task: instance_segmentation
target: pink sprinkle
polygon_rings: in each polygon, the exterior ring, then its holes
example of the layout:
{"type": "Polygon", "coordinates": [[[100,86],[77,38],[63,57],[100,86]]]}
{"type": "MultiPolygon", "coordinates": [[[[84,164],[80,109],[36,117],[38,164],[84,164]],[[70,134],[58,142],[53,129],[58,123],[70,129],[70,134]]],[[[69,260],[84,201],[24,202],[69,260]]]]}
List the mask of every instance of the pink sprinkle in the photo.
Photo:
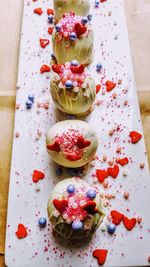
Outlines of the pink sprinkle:
{"type": "Polygon", "coordinates": [[[145,165],[144,163],[140,163],[140,165],[139,165],[141,169],[143,169],[145,165]]]}
{"type": "Polygon", "coordinates": [[[16,139],[17,138],[20,136],[19,132],[16,132],[15,135],[16,139]]]}

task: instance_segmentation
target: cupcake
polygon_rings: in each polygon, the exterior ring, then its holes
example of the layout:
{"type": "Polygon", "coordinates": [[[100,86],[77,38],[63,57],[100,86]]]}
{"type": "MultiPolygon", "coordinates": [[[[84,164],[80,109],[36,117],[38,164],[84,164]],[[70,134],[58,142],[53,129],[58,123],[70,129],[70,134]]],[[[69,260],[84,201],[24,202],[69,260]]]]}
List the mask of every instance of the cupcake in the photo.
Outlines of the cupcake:
{"type": "Polygon", "coordinates": [[[63,112],[71,114],[79,115],[79,116],[88,114],[91,110],[96,96],[96,88],[94,80],[91,77],[89,73],[87,68],[84,67],[84,65],[78,63],[78,62],[74,60],[70,63],[56,65],[52,65],[52,68],[54,72],[53,78],[52,76],[51,80],[50,87],[52,97],[55,104],[57,108],[63,112]]]}
{"type": "Polygon", "coordinates": [[[58,21],[62,18],[65,13],[69,13],[71,11],[75,12],[78,15],[82,16],[86,16],[88,13],[90,9],[90,0],[53,0],[54,5],[55,19],[58,21]]]}
{"type": "Polygon", "coordinates": [[[92,160],[96,152],[98,145],[98,141],[97,136],[93,128],[89,126],[86,122],[78,120],[68,120],[62,121],[57,123],[51,127],[48,131],[46,141],[47,150],[53,161],[62,166],[72,168],[77,168],[82,166],[86,164],[92,160]]]}
{"type": "Polygon", "coordinates": [[[52,37],[53,51],[56,58],[58,64],[63,64],[67,62],[69,62],[75,59],[76,60],[81,64],[88,65],[92,62],[93,56],[93,32],[87,18],[87,22],[85,25],[85,20],[83,17],[77,16],[72,12],[69,13],[65,14],[63,17],[55,27],[52,37]]]}
{"type": "Polygon", "coordinates": [[[73,240],[78,239],[78,240],[82,239],[89,238],[98,227],[103,219],[104,213],[102,209],[102,205],[100,195],[97,189],[93,188],[86,182],[76,177],[72,178],[68,178],[58,183],[52,191],[50,196],[48,200],[48,213],[49,219],[53,227],[54,231],[58,233],[61,236],[66,239],[73,240]]]}

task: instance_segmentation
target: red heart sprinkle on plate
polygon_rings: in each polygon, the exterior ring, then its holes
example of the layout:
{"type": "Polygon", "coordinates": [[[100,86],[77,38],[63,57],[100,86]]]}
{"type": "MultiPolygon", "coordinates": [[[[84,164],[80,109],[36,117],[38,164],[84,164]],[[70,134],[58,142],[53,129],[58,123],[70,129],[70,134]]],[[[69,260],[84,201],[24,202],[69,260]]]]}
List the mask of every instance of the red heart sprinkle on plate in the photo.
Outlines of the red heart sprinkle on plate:
{"type": "Polygon", "coordinates": [[[141,139],[142,135],[139,133],[135,131],[131,131],[129,135],[131,139],[131,141],[133,144],[136,143],[141,139]]]}
{"type": "Polygon", "coordinates": [[[100,83],[99,85],[98,83],[96,86],[96,94],[100,91],[101,87],[100,83]]]}
{"type": "Polygon", "coordinates": [[[17,239],[25,238],[27,235],[27,231],[24,225],[22,224],[18,224],[18,228],[16,232],[17,237],[19,238],[17,239]]]}
{"type": "Polygon", "coordinates": [[[119,159],[117,160],[117,164],[118,163],[122,166],[126,165],[126,163],[127,165],[129,161],[127,157],[123,157],[125,158],[119,159]]]}
{"type": "Polygon", "coordinates": [[[39,39],[41,47],[44,48],[49,44],[49,40],[48,39],[44,39],[40,38],[40,41],[39,39]]]}
{"type": "Polygon", "coordinates": [[[111,81],[107,80],[105,84],[106,86],[106,91],[109,92],[111,91],[116,87],[116,83],[115,83],[111,81]]]}
{"type": "Polygon", "coordinates": [[[112,218],[112,223],[116,225],[119,225],[122,220],[123,220],[124,216],[124,215],[119,212],[115,210],[112,210],[110,213],[110,214],[112,218]]]}
{"type": "Polygon", "coordinates": [[[51,36],[52,35],[54,28],[55,27],[50,27],[48,28],[48,32],[51,36]]]}
{"type": "Polygon", "coordinates": [[[113,178],[116,178],[117,177],[119,173],[119,169],[118,165],[114,165],[114,167],[110,167],[107,169],[108,175],[109,175],[113,178]]]}
{"type": "Polygon", "coordinates": [[[42,15],[43,11],[42,8],[36,8],[35,10],[34,8],[34,13],[39,14],[37,15],[42,15]]]}
{"type": "Polygon", "coordinates": [[[36,183],[40,180],[44,179],[45,178],[45,174],[43,172],[36,170],[35,169],[32,175],[32,179],[34,183],[36,183]]]}
{"type": "Polygon", "coordinates": [[[96,171],[96,177],[97,177],[99,182],[102,183],[103,183],[106,178],[108,178],[108,174],[106,170],[102,169],[104,170],[99,169],[97,170],[96,171]]]}
{"type": "Polygon", "coordinates": [[[49,9],[51,8],[47,9],[47,15],[54,15],[54,13],[53,9],[49,9]]]}
{"type": "Polygon", "coordinates": [[[123,220],[123,223],[125,227],[128,231],[131,231],[134,227],[136,224],[136,219],[134,218],[129,219],[129,218],[125,216],[123,220]]]}
{"type": "Polygon", "coordinates": [[[68,200],[63,200],[65,199],[62,200],[54,199],[53,202],[54,207],[62,214],[66,209],[68,206],[68,200]]]}
{"type": "Polygon", "coordinates": [[[95,249],[93,252],[93,257],[97,258],[98,262],[98,263],[101,267],[105,262],[107,257],[108,250],[104,249],[95,249]]]}
{"type": "Polygon", "coordinates": [[[41,68],[40,69],[40,73],[49,72],[51,71],[49,70],[51,70],[49,66],[44,64],[44,66],[43,64],[41,68]]]}

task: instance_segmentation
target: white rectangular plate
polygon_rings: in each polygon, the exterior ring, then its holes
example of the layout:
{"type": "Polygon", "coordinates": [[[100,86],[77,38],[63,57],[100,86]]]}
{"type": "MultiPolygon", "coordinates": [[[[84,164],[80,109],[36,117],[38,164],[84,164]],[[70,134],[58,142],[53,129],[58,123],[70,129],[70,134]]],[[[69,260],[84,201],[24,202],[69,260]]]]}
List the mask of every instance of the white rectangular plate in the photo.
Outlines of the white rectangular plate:
{"type": "MultiPolygon", "coordinates": [[[[60,178],[55,175],[56,168],[48,156],[45,145],[45,136],[47,129],[59,120],[68,119],[55,110],[49,92],[50,74],[40,74],[39,69],[44,63],[49,65],[52,48],[51,44],[44,49],[40,48],[39,39],[45,37],[51,40],[51,36],[47,32],[48,26],[46,10],[52,6],[52,1],[24,1],[24,7],[19,64],[18,87],[16,103],[20,105],[20,109],[16,110],[14,136],[10,182],[6,243],[6,254],[5,259],[7,267],[39,267],[43,266],[62,267],[91,267],[98,266],[97,260],[92,256],[92,251],[96,248],[105,248],[109,250],[105,266],[143,266],[148,265],[147,259],[150,254],[150,215],[149,208],[150,182],[144,142],[144,137],[135,146],[129,142],[129,132],[134,130],[139,132],[143,135],[136,91],[133,76],[128,36],[122,0],[107,0],[96,9],[92,8],[93,22],[92,21],[95,37],[95,48],[94,62],[90,68],[91,74],[97,83],[103,84],[101,91],[97,94],[97,99],[102,101],[100,105],[95,105],[93,112],[85,119],[96,130],[99,140],[98,157],[93,168],[91,167],[83,178],[92,184],[93,180],[92,175],[97,168],[104,168],[109,165],[101,160],[105,154],[110,161],[120,155],[115,152],[119,145],[122,149],[120,157],[127,156],[129,160],[129,164],[123,167],[120,166],[120,171],[117,179],[108,178],[109,187],[105,192],[112,192],[116,194],[116,198],[109,201],[109,206],[105,208],[106,214],[115,209],[125,214],[130,218],[139,216],[143,218],[141,225],[137,224],[131,232],[127,231],[122,224],[117,226],[116,235],[110,236],[107,232],[103,233],[99,227],[92,240],[86,247],[74,248],[66,248],[55,240],[52,234],[50,225],[40,231],[37,221],[40,216],[47,217],[47,199],[53,187],[61,178],[66,177],[66,173],[60,178]],[[32,181],[32,174],[34,169],[40,170],[45,173],[45,179],[39,182],[41,189],[38,193],[35,189],[36,185],[32,181]],[[28,236],[20,241],[15,234],[18,223],[23,223],[28,229],[28,236]],[[113,79],[117,84],[116,88],[110,93],[105,92],[104,81],[113,79]],[[35,95],[35,101],[31,110],[26,110],[25,104],[29,93],[35,95]],[[102,74],[95,73],[95,65],[100,62],[103,64],[102,74]],[[45,103],[49,100],[49,109],[37,108],[37,102],[45,103]],[[40,6],[44,12],[41,16],[35,15],[33,9],[40,6]],[[113,136],[109,136],[109,130],[114,127],[118,127],[113,136]],[[123,196],[124,191],[129,191],[130,195],[127,201],[123,196]],[[42,134],[40,139],[36,140],[38,129],[42,134]],[[145,163],[144,170],[139,167],[140,163],[145,163]],[[19,138],[14,137],[19,131],[19,138]],[[118,80],[122,80],[122,84],[118,84],[118,80]],[[128,101],[128,105],[124,105],[124,101],[128,101]],[[128,174],[125,178],[122,173],[128,174]]],[[[101,184],[97,184],[101,192],[105,191],[101,184]]],[[[94,6],[92,0],[90,5],[94,6]]]]}

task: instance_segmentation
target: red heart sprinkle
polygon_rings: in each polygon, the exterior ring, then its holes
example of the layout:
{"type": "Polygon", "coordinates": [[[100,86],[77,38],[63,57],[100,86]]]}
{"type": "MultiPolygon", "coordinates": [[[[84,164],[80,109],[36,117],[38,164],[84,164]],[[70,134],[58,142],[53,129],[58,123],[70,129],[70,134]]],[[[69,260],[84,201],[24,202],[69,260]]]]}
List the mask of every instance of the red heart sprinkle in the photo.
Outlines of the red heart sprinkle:
{"type": "Polygon", "coordinates": [[[18,224],[18,228],[15,234],[17,235],[18,239],[25,238],[27,235],[27,231],[24,225],[22,224],[18,224]]]}
{"type": "Polygon", "coordinates": [[[108,175],[107,171],[103,169],[103,170],[98,169],[97,171],[96,169],[96,177],[97,177],[99,182],[101,183],[105,182],[104,181],[108,176],[108,175]]]}
{"type": "Polygon", "coordinates": [[[50,144],[47,145],[47,149],[55,152],[60,152],[61,148],[60,150],[60,145],[58,141],[54,141],[54,143],[50,144]]]}
{"type": "Polygon", "coordinates": [[[96,207],[96,203],[93,201],[88,201],[85,205],[81,207],[83,209],[90,214],[94,214],[98,212],[98,209],[96,207]]]}
{"type": "Polygon", "coordinates": [[[136,224],[136,219],[134,218],[129,219],[129,218],[125,216],[123,220],[123,223],[125,227],[128,231],[131,231],[134,227],[136,224]]]}
{"type": "Polygon", "coordinates": [[[127,165],[129,161],[127,157],[123,157],[125,158],[119,159],[117,160],[117,164],[118,163],[122,166],[126,165],[126,163],[127,165]]]}
{"type": "Polygon", "coordinates": [[[123,220],[124,216],[124,215],[115,210],[113,210],[110,212],[112,219],[112,223],[116,225],[119,225],[122,220],[123,220]]]}
{"type": "Polygon", "coordinates": [[[106,91],[109,92],[113,90],[115,87],[116,85],[117,84],[111,81],[107,80],[105,84],[106,86],[106,91]]]}
{"type": "Polygon", "coordinates": [[[32,179],[34,183],[36,183],[40,180],[44,179],[45,178],[45,174],[43,172],[36,170],[34,170],[32,175],[32,179]]]}
{"type": "Polygon", "coordinates": [[[62,73],[62,65],[60,64],[56,65],[58,64],[53,64],[52,66],[52,70],[58,74],[62,73]]]}
{"type": "Polygon", "coordinates": [[[108,251],[109,250],[103,249],[95,249],[93,252],[93,257],[97,258],[98,262],[98,263],[100,266],[104,264],[105,263],[108,251]]]}
{"type": "Polygon", "coordinates": [[[77,37],[78,37],[85,33],[87,29],[87,27],[79,23],[76,23],[75,26],[75,30],[77,37]]]}
{"type": "Polygon", "coordinates": [[[70,152],[72,153],[68,153],[65,155],[68,160],[71,161],[76,161],[81,159],[81,155],[75,152],[70,152]]]}
{"type": "Polygon", "coordinates": [[[83,149],[91,145],[91,141],[87,140],[86,140],[81,136],[79,136],[77,140],[77,147],[78,145],[79,149],[83,149]]]}
{"type": "Polygon", "coordinates": [[[34,13],[39,14],[37,15],[41,15],[43,13],[42,8],[36,8],[35,10],[34,8],[34,13]]]}
{"type": "Polygon", "coordinates": [[[49,40],[48,39],[44,39],[40,38],[40,41],[39,39],[41,47],[44,48],[49,44],[49,40]]]}
{"type": "Polygon", "coordinates": [[[142,135],[139,133],[135,131],[131,131],[129,135],[131,139],[131,141],[133,144],[136,143],[141,139],[142,135]]]}
{"type": "Polygon", "coordinates": [[[42,73],[46,72],[50,72],[51,69],[50,68],[48,65],[42,65],[41,69],[40,67],[40,72],[42,73]]]}
{"type": "Polygon", "coordinates": [[[66,209],[68,206],[68,200],[62,200],[54,199],[53,202],[54,207],[62,214],[66,209]]]}
{"type": "Polygon", "coordinates": [[[54,13],[53,9],[49,9],[51,8],[47,9],[47,15],[54,15],[54,13]]]}
{"type": "Polygon", "coordinates": [[[81,64],[77,66],[71,66],[71,68],[70,68],[72,72],[73,73],[78,74],[82,74],[84,70],[84,68],[85,68],[83,64],[81,64]]]}
{"type": "Polygon", "coordinates": [[[96,86],[96,94],[100,91],[101,87],[100,83],[99,85],[98,83],[96,86]]]}
{"type": "Polygon", "coordinates": [[[50,27],[48,28],[48,32],[51,36],[52,35],[54,28],[55,27],[50,27]]]}
{"type": "Polygon", "coordinates": [[[114,165],[114,167],[110,167],[107,169],[108,175],[109,175],[113,178],[116,178],[117,177],[119,173],[119,169],[118,165],[114,165]]]}

